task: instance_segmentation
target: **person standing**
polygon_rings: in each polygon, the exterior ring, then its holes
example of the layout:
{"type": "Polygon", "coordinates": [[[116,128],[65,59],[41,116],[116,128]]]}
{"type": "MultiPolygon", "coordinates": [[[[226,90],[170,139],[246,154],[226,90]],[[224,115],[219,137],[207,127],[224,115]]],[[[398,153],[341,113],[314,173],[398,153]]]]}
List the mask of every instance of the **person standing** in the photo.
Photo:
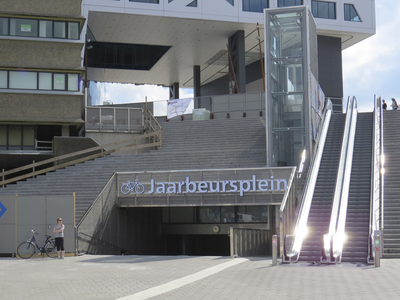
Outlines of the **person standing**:
{"type": "Polygon", "coordinates": [[[392,104],[391,105],[393,110],[397,110],[398,106],[398,105],[395,99],[393,98],[391,98],[392,102],[392,104]]]}
{"type": "Polygon", "coordinates": [[[382,106],[383,110],[387,110],[387,104],[383,98],[382,103],[383,101],[382,106]]]}
{"type": "Polygon", "coordinates": [[[53,233],[55,233],[55,245],[57,248],[58,259],[59,258],[64,259],[65,254],[64,241],[64,231],[65,227],[63,223],[62,225],[62,218],[57,218],[57,223],[54,227],[53,229],[53,233]],[[61,256],[60,258],[60,254],[61,252],[61,256]]]}

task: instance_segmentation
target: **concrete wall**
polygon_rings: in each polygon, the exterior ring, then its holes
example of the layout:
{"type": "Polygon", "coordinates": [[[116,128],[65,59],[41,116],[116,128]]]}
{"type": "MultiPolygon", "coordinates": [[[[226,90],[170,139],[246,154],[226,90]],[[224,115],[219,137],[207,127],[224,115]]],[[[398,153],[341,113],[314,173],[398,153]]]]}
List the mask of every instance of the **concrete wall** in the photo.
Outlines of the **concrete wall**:
{"type": "MultiPolygon", "coordinates": [[[[55,157],[58,156],[94,147],[99,146],[94,140],[90,138],[78,137],[54,137],[53,142],[53,152],[55,157]]],[[[61,160],[57,162],[58,166],[60,164],[93,154],[101,152],[101,150],[97,150],[83,155],[81,155],[68,159],[61,160]]]]}
{"type": "Polygon", "coordinates": [[[32,237],[31,229],[34,229],[40,234],[35,236],[39,246],[43,246],[47,234],[54,236],[52,231],[58,217],[62,217],[65,227],[64,236],[64,240],[66,252],[75,252],[74,210],[74,195],[65,195],[41,196],[31,196],[3,195],[0,198],[0,202],[5,208],[5,213],[2,209],[3,214],[0,218],[0,253],[5,254],[16,253],[17,248],[20,243],[27,240],[32,237]]]}
{"type": "Polygon", "coordinates": [[[84,98],[82,95],[74,95],[32,94],[2,93],[0,100],[0,121],[19,122],[32,122],[45,124],[46,123],[56,123],[61,124],[62,122],[73,123],[81,123],[81,108],[84,98]]]}
{"type": "MultiPolygon", "coordinates": [[[[111,133],[105,132],[87,132],[85,137],[89,137],[100,145],[106,145],[110,143],[123,141],[132,137],[141,136],[142,134],[125,133],[109,132],[111,133]]],[[[115,152],[111,155],[130,155],[140,153],[146,153],[155,148],[146,148],[142,149],[139,149],[135,151],[135,149],[131,149],[115,152]]],[[[149,140],[144,138],[137,141],[137,145],[147,144],[149,140]]]]}
{"type": "Polygon", "coordinates": [[[0,45],[0,60],[2,63],[2,67],[40,68],[41,70],[50,69],[71,69],[76,70],[81,67],[81,54],[83,43],[75,42],[52,42],[49,40],[45,42],[41,41],[2,39],[0,45]]]}
{"type": "Polygon", "coordinates": [[[22,14],[23,11],[25,15],[26,14],[34,14],[57,16],[81,16],[81,4],[82,0],[50,0],[52,1],[44,0],[2,0],[1,2],[0,11],[3,12],[22,14]]]}

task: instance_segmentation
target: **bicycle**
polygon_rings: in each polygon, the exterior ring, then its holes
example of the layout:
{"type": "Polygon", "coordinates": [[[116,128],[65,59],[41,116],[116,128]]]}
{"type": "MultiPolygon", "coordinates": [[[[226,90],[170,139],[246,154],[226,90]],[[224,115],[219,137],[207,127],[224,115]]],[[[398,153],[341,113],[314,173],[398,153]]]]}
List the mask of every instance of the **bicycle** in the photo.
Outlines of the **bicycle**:
{"type": "Polygon", "coordinates": [[[129,181],[121,186],[121,191],[123,194],[127,194],[131,192],[132,191],[136,192],[137,194],[141,194],[144,192],[145,188],[143,184],[138,183],[138,179],[134,180],[136,181],[129,181]]]}
{"type": "Polygon", "coordinates": [[[57,251],[55,245],[55,240],[50,238],[53,236],[46,234],[46,240],[43,247],[40,247],[37,243],[35,238],[36,237],[34,236],[39,234],[33,229],[30,231],[33,233],[33,237],[28,240],[23,242],[19,245],[17,249],[17,253],[20,258],[27,259],[31,258],[36,252],[36,247],[40,252],[43,259],[44,254],[45,254],[51,258],[56,258],[57,256],[57,251]]]}

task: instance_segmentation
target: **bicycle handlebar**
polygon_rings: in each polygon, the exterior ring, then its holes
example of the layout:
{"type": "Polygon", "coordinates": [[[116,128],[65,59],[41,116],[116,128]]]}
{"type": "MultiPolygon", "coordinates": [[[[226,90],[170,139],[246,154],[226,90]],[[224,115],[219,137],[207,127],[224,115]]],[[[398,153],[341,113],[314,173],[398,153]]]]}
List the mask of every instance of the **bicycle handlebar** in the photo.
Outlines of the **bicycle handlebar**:
{"type": "Polygon", "coordinates": [[[31,232],[38,235],[38,233],[33,229],[32,228],[31,232]]]}

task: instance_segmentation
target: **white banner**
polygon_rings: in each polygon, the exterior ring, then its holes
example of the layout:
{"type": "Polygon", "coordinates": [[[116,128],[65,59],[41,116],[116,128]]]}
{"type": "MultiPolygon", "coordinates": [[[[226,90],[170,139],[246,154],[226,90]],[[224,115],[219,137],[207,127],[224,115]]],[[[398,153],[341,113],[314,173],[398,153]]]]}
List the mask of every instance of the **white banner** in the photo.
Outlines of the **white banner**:
{"type": "Polygon", "coordinates": [[[194,98],[188,98],[186,99],[173,99],[168,101],[167,110],[167,119],[170,119],[176,116],[183,115],[186,110],[193,99],[194,98]]]}

